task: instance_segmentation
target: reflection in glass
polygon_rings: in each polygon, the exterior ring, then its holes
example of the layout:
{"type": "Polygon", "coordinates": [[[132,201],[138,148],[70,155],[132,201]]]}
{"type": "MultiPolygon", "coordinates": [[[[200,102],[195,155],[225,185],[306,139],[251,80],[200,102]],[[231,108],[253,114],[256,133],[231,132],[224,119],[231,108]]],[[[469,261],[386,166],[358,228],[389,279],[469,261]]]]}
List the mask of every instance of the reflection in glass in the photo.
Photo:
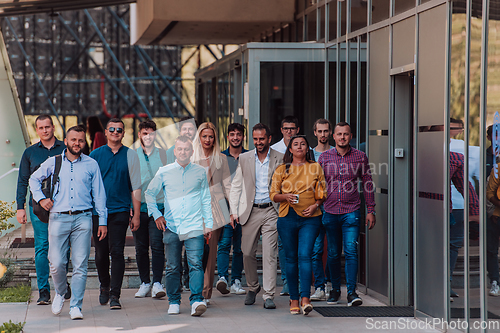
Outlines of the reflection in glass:
{"type": "Polygon", "coordinates": [[[297,0],[297,13],[300,13],[304,11],[306,7],[305,8],[305,4],[307,0],[297,0]]]}
{"type": "Polygon", "coordinates": [[[410,9],[415,7],[415,0],[399,0],[395,1],[395,15],[397,15],[406,11],[410,9]]]}
{"type": "Polygon", "coordinates": [[[301,17],[301,18],[297,20],[297,26],[296,24],[297,31],[296,29],[297,37],[297,42],[301,42],[305,40],[303,39],[304,35],[304,30],[303,32],[304,26],[304,17],[301,17]]]}
{"type": "MultiPolygon", "coordinates": [[[[328,93],[329,100],[329,115],[328,119],[334,124],[337,122],[336,112],[337,106],[336,108],[337,102],[336,103],[337,89],[337,70],[336,72],[337,65],[336,61],[329,61],[329,95],[328,93]]],[[[336,53],[336,48],[329,48],[327,53],[336,53]]],[[[330,55],[329,58],[333,58],[330,55]]]]}
{"type": "Polygon", "coordinates": [[[333,40],[337,38],[337,5],[336,1],[334,1],[328,4],[329,12],[329,40],[333,40]]]}
{"type": "Polygon", "coordinates": [[[347,1],[342,1],[340,2],[341,6],[341,36],[343,36],[346,34],[347,30],[347,1]]]}
{"type": "Polygon", "coordinates": [[[322,6],[320,9],[320,25],[319,38],[320,40],[324,38],[325,38],[325,6],[322,6]]]}
{"type": "Polygon", "coordinates": [[[301,125],[301,134],[305,134],[309,137],[313,137],[313,124],[315,120],[324,116],[324,63],[317,62],[309,63],[302,62],[270,63],[262,62],[260,73],[260,121],[270,126],[273,135],[272,142],[273,144],[281,139],[280,131],[281,119],[289,115],[293,115],[297,117],[301,125]]]}
{"type": "Polygon", "coordinates": [[[225,73],[218,77],[218,85],[217,89],[218,95],[218,118],[216,123],[219,136],[219,142],[225,142],[227,135],[227,128],[230,122],[229,99],[229,73],[225,73]]]}
{"type": "Polygon", "coordinates": [[[368,2],[359,0],[357,1],[351,1],[351,31],[355,31],[365,27],[367,26],[367,3],[368,2]]]}
{"type": "Polygon", "coordinates": [[[307,41],[316,41],[316,35],[317,29],[316,25],[317,21],[317,15],[316,11],[313,11],[306,16],[307,28],[307,41]]]}
{"type": "Polygon", "coordinates": [[[372,24],[375,23],[382,21],[389,18],[390,12],[390,0],[372,0],[372,24]]]}

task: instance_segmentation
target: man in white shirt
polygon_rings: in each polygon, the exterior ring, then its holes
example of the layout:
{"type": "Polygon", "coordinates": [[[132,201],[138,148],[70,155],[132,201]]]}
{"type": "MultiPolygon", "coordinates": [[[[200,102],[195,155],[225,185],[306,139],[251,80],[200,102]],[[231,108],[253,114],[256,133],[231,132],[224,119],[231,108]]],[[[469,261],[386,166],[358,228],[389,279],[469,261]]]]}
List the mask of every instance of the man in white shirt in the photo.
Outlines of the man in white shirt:
{"type": "Polygon", "coordinates": [[[288,145],[292,137],[297,135],[300,129],[298,123],[298,119],[293,116],[286,116],[281,123],[281,132],[283,136],[283,139],[271,146],[271,148],[283,154],[285,153],[288,145]]]}

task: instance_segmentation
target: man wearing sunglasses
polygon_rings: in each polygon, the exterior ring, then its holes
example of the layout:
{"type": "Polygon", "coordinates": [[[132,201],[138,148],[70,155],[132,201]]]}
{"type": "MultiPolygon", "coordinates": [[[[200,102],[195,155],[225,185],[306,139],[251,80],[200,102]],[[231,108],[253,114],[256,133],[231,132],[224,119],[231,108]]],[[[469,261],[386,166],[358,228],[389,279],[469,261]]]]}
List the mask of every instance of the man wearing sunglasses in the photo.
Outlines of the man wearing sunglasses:
{"type": "Polygon", "coordinates": [[[112,118],[108,123],[105,132],[107,144],[94,150],[90,155],[99,165],[102,176],[107,198],[106,206],[108,210],[108,235],[100,241],[97,236],[99,222],[95,211],[93,218],[93,233],[95,248],[95,259],[100,285],[99,301],[102,306],[110,302],[110,309],[122,309],[119,300],[125,267],[124,250],[127,229],[130,224],[131,231],[136,231],[140,225],[141,187],[140,162],[135,151],[122,145],[124,134],[124,124],[119,118],[112,118]],[[109,272],[109,258],[111,254],[111,276],[109,272]],[[130,219],[130,209],[133,205],[133,215],[130,219]]]}

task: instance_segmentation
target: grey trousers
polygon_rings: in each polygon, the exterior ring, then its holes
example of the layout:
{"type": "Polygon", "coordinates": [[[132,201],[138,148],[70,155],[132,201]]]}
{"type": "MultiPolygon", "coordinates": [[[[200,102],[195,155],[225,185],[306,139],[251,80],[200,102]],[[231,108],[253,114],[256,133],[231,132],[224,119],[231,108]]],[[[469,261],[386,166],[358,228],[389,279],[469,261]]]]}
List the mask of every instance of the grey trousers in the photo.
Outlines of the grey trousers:
{"type": "Polygon", "coordinates": [[[267,208],[259,208],[253,207],[250,215],[246,223],[242,227],[242,238],[241,247],[243,254],[244,269],[247,283],[251,291],[256,291],[259,286],[257,267],[257,260],[256,256],[258,241],[262,234],[262,254],[263,276],[263,288],[264,292],[263,299],[273,299],[276,289],[277,267],[277,240],[278,238],[277,225],[278,214],[272,206],[267,208]]]}

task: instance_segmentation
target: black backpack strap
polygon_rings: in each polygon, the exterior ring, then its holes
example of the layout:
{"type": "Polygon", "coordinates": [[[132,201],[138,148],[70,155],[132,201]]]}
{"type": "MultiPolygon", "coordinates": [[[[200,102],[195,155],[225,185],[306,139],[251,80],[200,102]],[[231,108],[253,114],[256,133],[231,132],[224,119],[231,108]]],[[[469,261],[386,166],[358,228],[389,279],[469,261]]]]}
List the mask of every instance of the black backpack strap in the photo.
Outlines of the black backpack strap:
{"type": "Polygon", "coordinates": [[[158,148],[160,156],[161,161],[164,166],[168,164],[167,162],[167,158],[166,151],[164,149],[160,148],[158,148]]]}
{"type": "Polygon", "coordinates": [[[55,167],[54,172],[52,176],[52,183],[50,197],[52,199],[55,186],[59,179],[59,175],[62,163],[62,154],[61,156],[60,154],[55,156],[55,167]]]}

